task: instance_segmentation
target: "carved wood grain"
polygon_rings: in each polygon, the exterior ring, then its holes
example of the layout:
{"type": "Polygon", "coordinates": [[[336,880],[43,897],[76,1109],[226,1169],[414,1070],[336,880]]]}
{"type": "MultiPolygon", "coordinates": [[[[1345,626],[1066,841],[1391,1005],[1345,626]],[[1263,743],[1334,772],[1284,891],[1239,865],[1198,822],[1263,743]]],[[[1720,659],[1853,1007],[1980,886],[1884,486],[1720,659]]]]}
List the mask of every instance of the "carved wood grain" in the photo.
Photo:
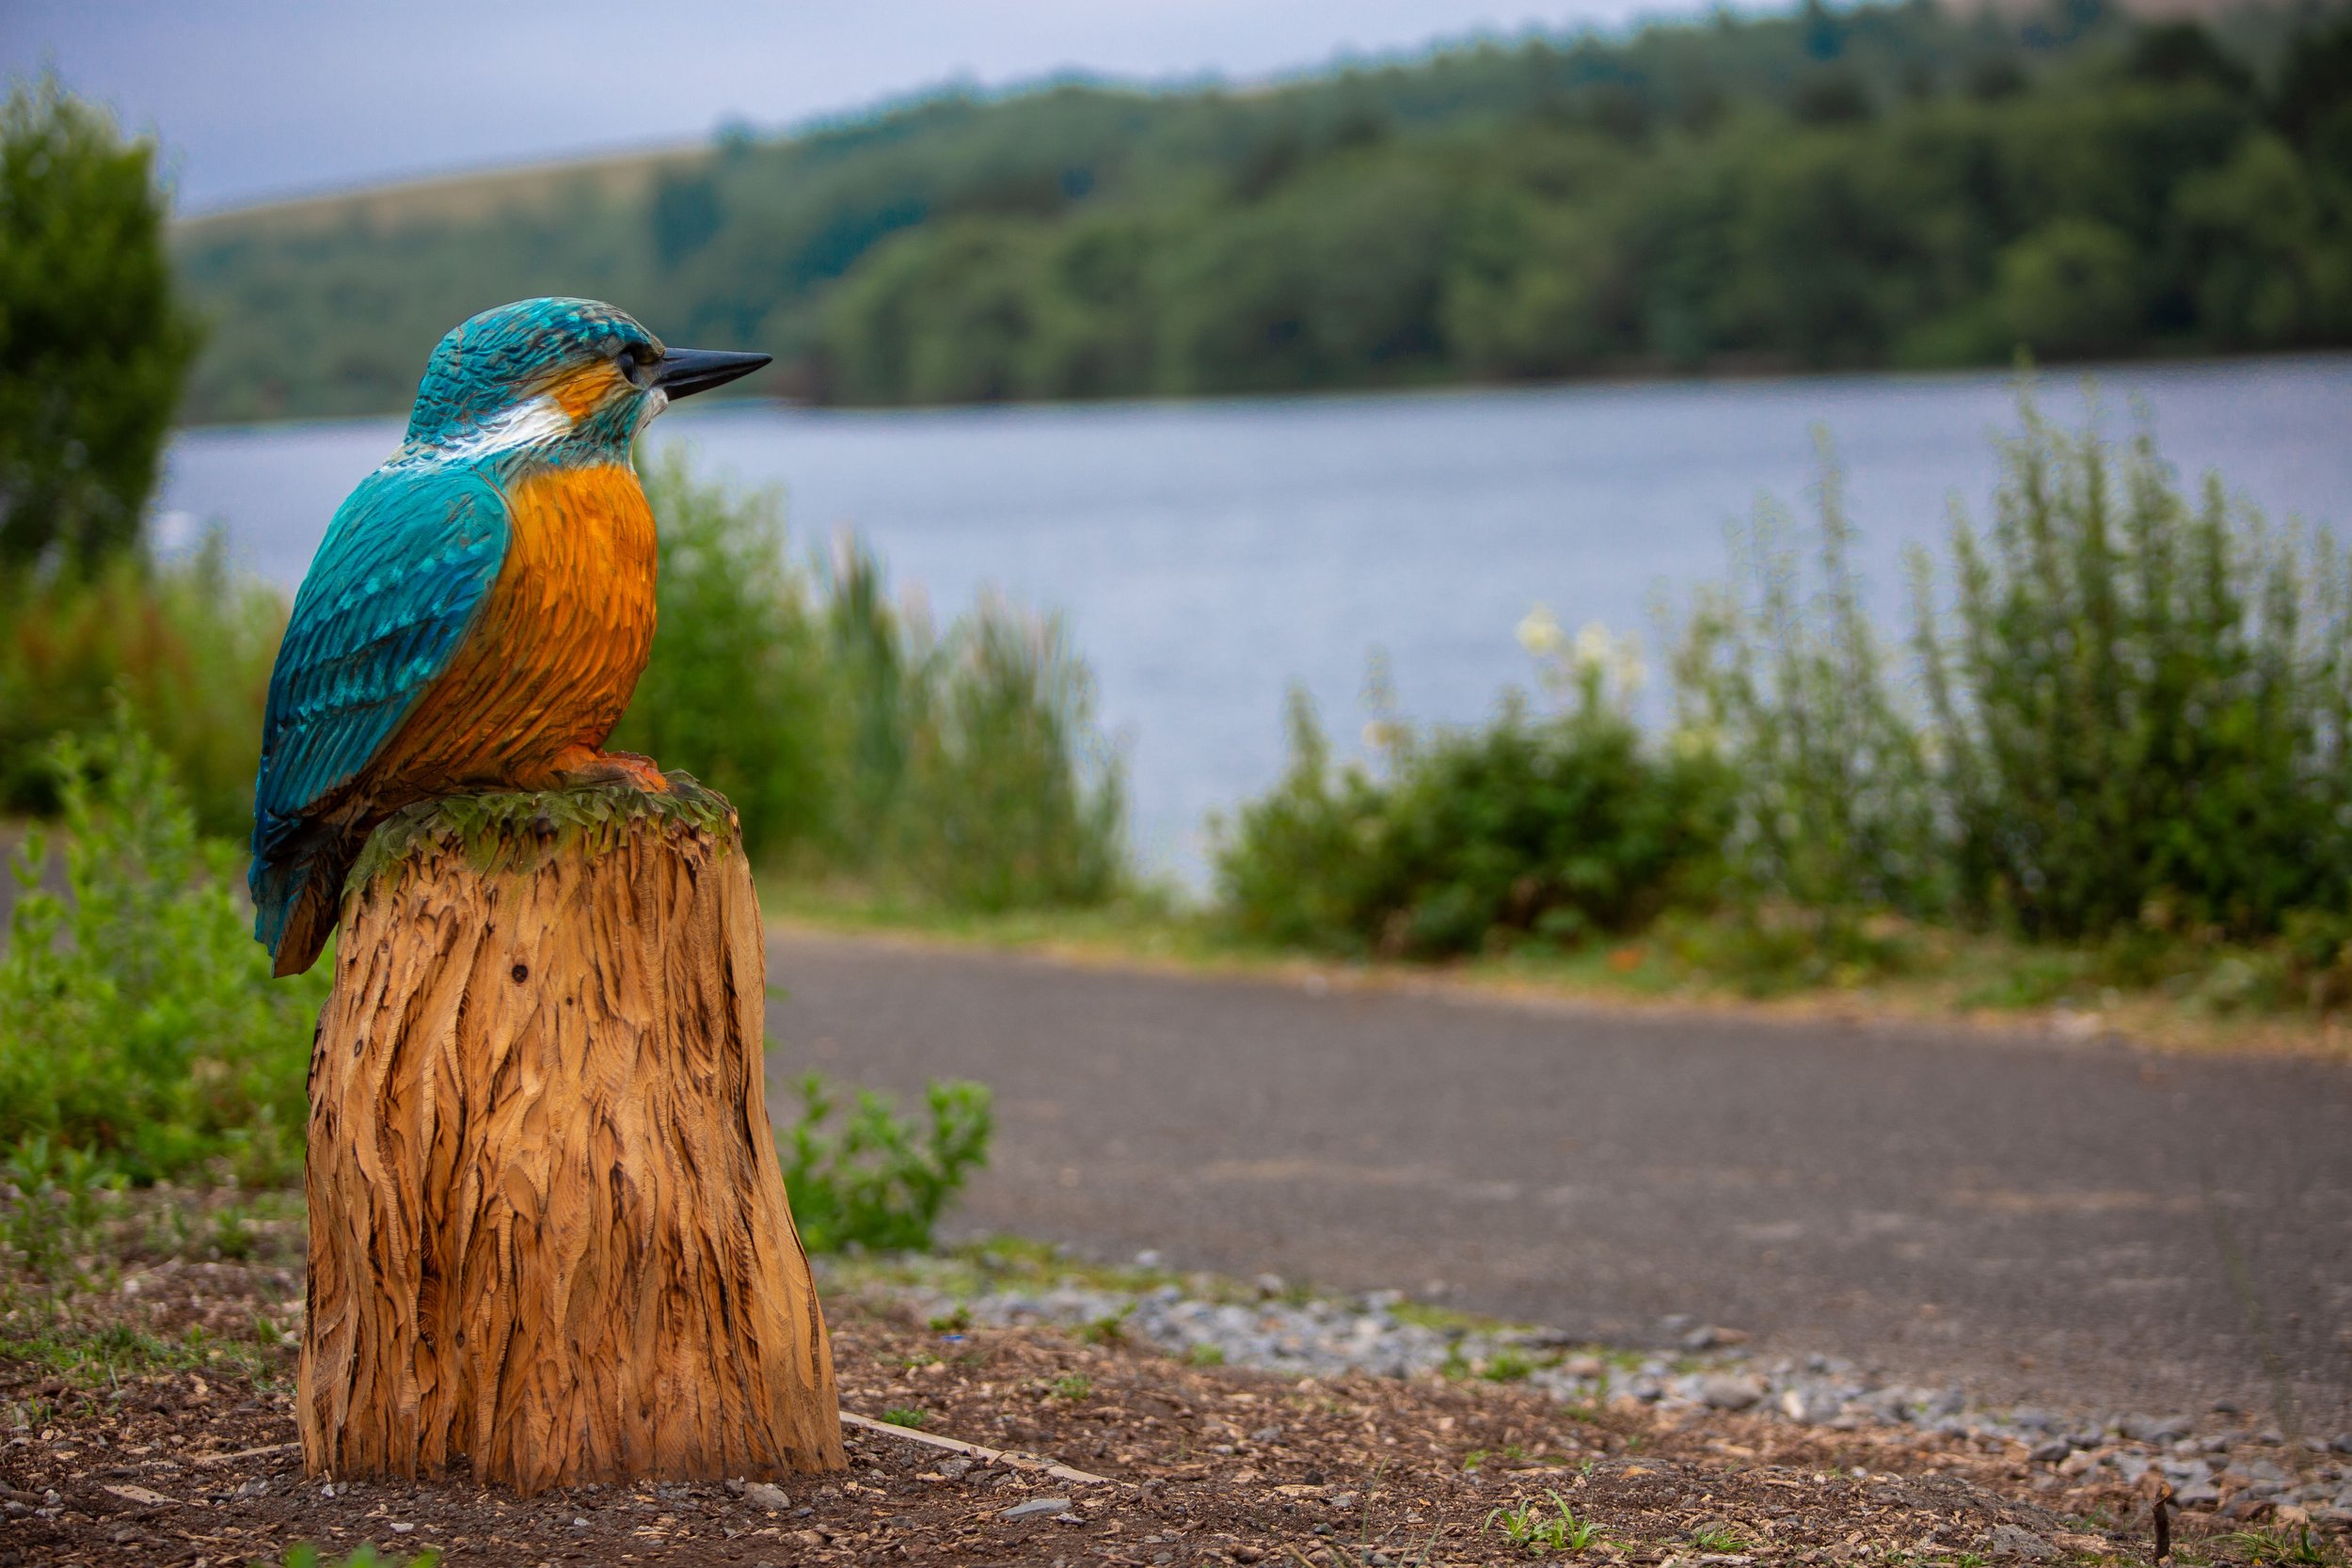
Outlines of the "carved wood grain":
{"type": "Polygon", "coordinates": [[[463,1471],[524,1492],[594,1481],[775,1476],[844,1465],[830,1345],[776,1158],[763,1095],[764,942],[754,887],[740,848],[691,824],[643,816],[609,844],[575,841],[494,870],[457,842],[426,837],[346,895],[335,983],[314,1042],[307,1187],[311,1251],[297,1404],[305,1462],[314,1475],[420,1477],[463,1471]]]}

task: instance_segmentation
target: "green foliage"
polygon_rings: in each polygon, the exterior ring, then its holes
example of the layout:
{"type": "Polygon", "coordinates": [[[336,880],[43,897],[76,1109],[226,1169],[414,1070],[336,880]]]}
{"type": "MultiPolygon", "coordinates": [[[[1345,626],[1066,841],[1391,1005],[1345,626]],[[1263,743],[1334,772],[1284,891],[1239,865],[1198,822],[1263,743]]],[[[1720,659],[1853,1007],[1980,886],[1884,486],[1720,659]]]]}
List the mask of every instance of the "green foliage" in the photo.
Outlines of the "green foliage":
{"type": "Polygon", "coordinates": [[[364,1544],[345,1555],[330,1560],[322,1557],[319,1548],[307,1543],[288,1548],[278,1568],[435,1568],[443,1560],[439,1548],[428,1547],[412,1557],[381,1555],[373,1544],[364,1544]]]}
{"type": "Polygon", "coordinates": [[[1486,728],[1422,736],[1387,722],[1385,777],[1355,766],[1333,772],[1327,743],[1303,693],[1291,699],[1292,764],[1283,781],[1219,833],[1215,863],[1226,917],[1244,935],[1279,943],[1400,956],[1455,955],[1527,935],[1565,944],[1642,924],[1671,904],[1709,895],[1727,791],[1718,769],[1705,754],[1650,749],[1609,682],[1617,652],[1604,643],[1565,657],[1554,628],[1539,618],[1528,628],[1564,705],[1539,717],[1515,692],[1486,728]]]}
{"type": "Polygon", "coordinates": [[[164,235],[166,201],[154,182],[152,142],[124,140],[109,116],[46,79],[14,85],[0,110],[0,570],[91,565],[137,541],[159,457],[199,339],[193,319],[177,302],[164,235]]]}
{"type": "Polygon", "coordinates": [[[659,629],[651,661],[613,745],[647,752],[694,774],[735,800],[751,852],[773,863],[881,881],[950,907],[983,911],[1104,901],[1123,880],[1124,800],[1119,768],[1092,729],[1090,678],[1054,618],[1031,616],[990,595],[940,635],[887,600],[879,563],[848,540],[826,568],[797,564],[789,552],[773,496],[737,497],[696,481],[681,459],[649,474],[662,549],[659,629]]]}
{"type": "Polygon", "coordinates": [[[2270,935],[2297,909],[2344,910],[2352,895],[2352,561],[2327,533],[2279,532],[2228,501],[2217,478],[2193,501],[2177,491],[2146,436],[2119,451],[2095,435],[2060,432],[2027,403],[1989,531],[1958,527],[1953,546],[1957,598],[1948,636],[1924,623],[1917,641],[1941,761],[1938,794],[1957,831],[1961,898],[1977,914],[2011,916],[2029,935],[2090,936],[2131,923],[2270,935]]]}
{"type": "Polygon", "coordinates": [[[820,1074],[809,1073],[795,1085],[803,1109],[791,1127],[778,1135],[787,1187],[802,1241],[810,1252],[832,1252],[853,1246],[876,1250],[927,1249],[945,1206],[986,1161],[993,1125],[989,1091],[977,1083],[933,1081],[927,1090],[928,1123],[898,1117],[886,1098],[870,1090],[859,1090],[855,1107],[836,1129],[829,1125],[841,1104],[820,1074]]]}
{"type": "Polygon", "coordinates": [[[792,570],[779,506],[772,495],[739,495],[694,481],[683,454],[673,452],[644,477],[658,517],[660,553],[656,645],[627,715],[610,743],[686,769],[735,804],[747,844],[757,853],[781,853],[825,832],[830,760],[838,749],[820,613],[805,574],[792,570]]]}
{"type": "Polygon", "coordinates": [[[0,574],[0,809],[48,814],[56,810],[56,775],[47,759],[49,742],[60,733],[92,736],[105,727],[116,696],[126,702],[137,725],[164,752],[205,833],[242,839],[250,829],[253,782],[271,662],[286,619],[286,602],[275,589],[229,569],[224,544],[216,535],[189,560],[155,564],[123,553],[85,573],[0,574]]]}
{"type": "Polygon", "coordinates": [[[1581,1520],[1555,1490],[1546,1494],[1553,1507],[1549,1513],[1534,1502],[1492,1510],[1485,1522],[1485,1528],[1502,1534],[1513,1546],[1534,1556],[1556,1551],[1583,1551],[1600,1535],[1599,1526],[1588,1519],[1581,1520]]]}
{"type": "Polygon", "coordinates": [[[1837,467],[1824,450],[1817,524],[1805,537],[1772,504],[1736,539],[1729,578],[1701,591],[1677,631],[1672,729],[1645,738],[1624,711],[1627,660],[1597,627],[1568,655],[1546,615],[1521,627],[1561,706],[1537,718],[1514,695],[1485,729],[1424,738],[1390,721],[1375,726],[1384,768],[1337,768],[1310,706],[1293,697],[1290,771],[1219,837],[1219,914],[1241,936],[1282,945],[1397,956],[1438,956],[1644,928],[1672,964],[1764,994],[1933,970],[1950,960],[1954,925],[2074,945],[2019,964],[1974,1003],[2037,1006],[2099,985],[2163,989],[2207,1011],[2352,1006],[2352,554],[2324,532],[2273,529],[2227,499],[2217,480],[2185,497],[2146,437],[2122,445],[2052,424],[2025,396],[1988,529],[1956,522],[1943,586],[1924,552],[1913,562],[1918,610],[1905,661],[1867,615],[1837,467]]]}
{"type": "MultiPolygon", "coordinates": [[[[1816,593],[1769,514],[1746,569],[1731,588],[1700,596],[1676,668],[1684,733],[1721,752],[1741,783],[1731,857],[1751,895],[1814,911],[1891,911],[2010,925],[2033,938],[2100,939],[2134,929],[2270,937],[2299,922],[2296,982],[2328,994],[2337,954],[2306,911],[2343,910],[2352,898],[2352,673],[2342,649],[2352,605],[2352,562],[2328,535],[2269,530],[2210,481],[2195,501],[2180,494],[2147,437],[2124,446],[2055,427],[2025,398],[1989,531],[1955,525],[1947,610],[1937,610],[1935,573],[1923,554],[1914,562],[1920,610],[1911,646],[1919,702],[1899,700],[1883,641],[1862,610],[1834,467],[1824,466],[1816,593]]],[[[1779,920],[1776,931],[1828,962],[1899,963],[1899,952],[1826,952],[1867,938],[1868,923],[1779,920]]],[[[1748,933],[1758,943],[1775,933],[1769,921],[1748,933]]]]}
{"type": "Polygon", "coordinates": [[[35,828],[13,867],[20,886],[0,963],[0,1148],[10,1146],[80,1150],[135,1180],[147,1180],[223,1168],[248,1181],[282,1180],[300,1171],[310,1028],[327,984],[326,974],[275,985],[234,888],[241,859],[229,847],[200,839],[186,803],[160,754],[119,713],[115,728],[90,740],[60,739],[55,752],[62,816],[56,832],[35,828]],[[51,837],[62,837],[63,892],[42,885],[51,837]]]}
{"type": "Polygon", "coordinates": [[[959,908],[993,912],[1023,906],[1101,904],[1121,884],[1124,808],[1120,776],[1093,736],[1090,676],[1071,649],[1058,619],[1026,617],[1000,600],[985,598],[914,665],[919,683],[906,696],[911,716],[902,795],[890,838],[901,874],[931,895],[959,908]]]}
{"type": "Polygon", "coordinates": [[[348,205],[215,216],[184,228],[183,271],[223,323],[195,391],[201,418],[398,409],[435,338],[483,301],[557,290],[661,305],[655,327],[676,341],[767,349],[784,360],[771,385],[818,400],[888,404],[1281,389],[1682,368],[2000,363],[2023,342],[2043,356],[2330,345],[2352,341],[2352,151],[2343,22],[2307,30],[2293,8],[2239,8],[2210,23],[2141,26],[2109,7],[2004,22],[1911,4],[1651,24],[1621,39],[1542,37],[1255,89],[1157,92],[1067,85],[997,100],[950,95],[775,143],[736,135],[702,154],[617,161],[554,177],[375,194],[348,205]]]}
{"type": "Polygon", "coordinates": [[[1885,677],[1887,652],[1863,604],[1861,583],[1851,562],[1856,531],[1843,510],[1841,478],[1824,443],[1812,575],[1795,545],[1791,521],[1774,503],[1765,502],[1750,531],[1734,536],[1731,571],[1724,583],[1699,591],[1672,661],[1679,743],[1724,761],[1738,783],[1729,849],[1743,890],[1752,898],[1775,898],[1809,908],[1936,906],[1945,896],[1942,849],[1925,784],[1926,753],[1912,719],[1896,703],[1885,677]]]}
{"type": "Polygon", "coordinates": [[[47,1135],[38,1133],[22,1139],[0,1165],[0,1182],[5,1182],[6,1210],[0,1212],[0,1240],[36,1278],[54,1281],[70,1272],[74,1259],[87,1248],[125,1181],[121,1173],[85,1149],[54,1144],[47,1135]]]}

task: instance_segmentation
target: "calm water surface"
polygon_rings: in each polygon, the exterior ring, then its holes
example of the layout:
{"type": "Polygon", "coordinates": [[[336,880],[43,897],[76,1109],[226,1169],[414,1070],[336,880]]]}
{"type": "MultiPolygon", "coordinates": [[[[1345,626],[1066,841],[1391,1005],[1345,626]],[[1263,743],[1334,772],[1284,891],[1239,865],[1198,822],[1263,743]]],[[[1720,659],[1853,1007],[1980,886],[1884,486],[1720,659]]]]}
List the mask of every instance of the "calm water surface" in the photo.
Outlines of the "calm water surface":
{"type": "MultiPolygon", "coordinates": [[[[804,546],[853,529],[874,542],[901,590],[919,589],[944,620],[987,585],[1064,613],[1098,677],[1101,716],[1128,757],[1139,845],[1150,863],[1198,876],[1203,815],[1264,787],[1281,767],[1280,705],[1289,683],[1304,682],[1343,742],[1357,734],[1369,657],[1385,652],[1404,711],[1420,719],[1470,721],[1531,671],[1513,629],[1538,601],[1570,629],[1595,619],[1657,645],[1651,609],[1722,571],[1725,529],[1769,496],[1802,509],[1816,477],[1815,427],[1825,430],[1845,466],[1873,597],[1890,616],[1903,609],[1902,548],[1943,540],[1955,501],[1982,519],[1996,478],[1993,436],[2015,424],[2008,377],[1970,375],[1629,386],[1328,399],[873,413],[687,406],[655,426],[659,441],[688,443],[707,472],[782,489],[804,546]]],[[[2108,425],[2124,431],[2143,406],[2169,458],[2189,476],[2218,468],[2234,492],[2271,514],[2352,529],[2352,358],[2107,370],[2098,379],[2108,425]]],[[[250,565],[289,585],[297,581],[338,500],[398,442],[399,420],[185,432],[171,446],[163,498],[167,539],[218,518],[250,565]]],[[[2045,406],[2073,422],[2086,407],[2070,378],[2044,390],[2045,406]]]]}

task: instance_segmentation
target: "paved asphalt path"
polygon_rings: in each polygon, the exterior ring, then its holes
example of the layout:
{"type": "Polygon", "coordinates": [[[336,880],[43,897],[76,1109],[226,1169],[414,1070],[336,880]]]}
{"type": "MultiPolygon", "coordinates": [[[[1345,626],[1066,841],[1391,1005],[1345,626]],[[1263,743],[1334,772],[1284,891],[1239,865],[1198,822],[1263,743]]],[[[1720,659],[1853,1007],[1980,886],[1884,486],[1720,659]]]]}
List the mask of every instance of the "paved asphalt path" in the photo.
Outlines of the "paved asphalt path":
{"type": "Polygon", "coordinates": [[[776,1079],[815,1067],[842,1080],[914,1091],[932,1074],[977,1078],[996,1091],[995,1160],[958,1211],[958,1231],[1019,1230],[1111,1259],[1156,1248],[1170,1266],[1279,1275],[1336,1291],[1391,1287],[1614,1342],[1665,1343],[1669,1313],[1749,1331],[1767,1353],[1841,1354],[1899,1377],[1963,1383],[1980,1397],[2106,1412],[2196,1413],[2233,1401],[2250,1421],[2326,1435],[2352,1429],[2352,1069],[2305,1061],[2196,1059],[1927,1029],[1658,1014],[1057,964],[1042,959],[789,932],[771,942],[771,1053],[776,1079]]]}

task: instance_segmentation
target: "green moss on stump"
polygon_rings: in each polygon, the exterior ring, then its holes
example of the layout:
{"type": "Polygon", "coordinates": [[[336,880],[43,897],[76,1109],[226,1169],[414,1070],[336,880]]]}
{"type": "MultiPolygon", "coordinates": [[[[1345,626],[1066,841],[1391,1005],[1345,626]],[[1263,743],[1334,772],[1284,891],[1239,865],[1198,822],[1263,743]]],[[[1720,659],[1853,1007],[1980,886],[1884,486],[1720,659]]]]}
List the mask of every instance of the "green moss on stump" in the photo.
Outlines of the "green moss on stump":
{"type": "Polygon", "coordinates": [[[371,835],[344,885],[356,889],[401,864],[412,852],[426,847],[460,847],[473,865],[485,872],[529,872],[556,853],[580,847],[592,858],[616,847],[638,824],[652,822],[661,833],[681,830],[707,835],[727,853],[739,842],[737,816],[728,800],[681,771],[670,771],[671,792],[658,795],[623,783],[598,783],[546,791],[496,792],[441,797],[408,806],[383,822],[371,835]]]}

